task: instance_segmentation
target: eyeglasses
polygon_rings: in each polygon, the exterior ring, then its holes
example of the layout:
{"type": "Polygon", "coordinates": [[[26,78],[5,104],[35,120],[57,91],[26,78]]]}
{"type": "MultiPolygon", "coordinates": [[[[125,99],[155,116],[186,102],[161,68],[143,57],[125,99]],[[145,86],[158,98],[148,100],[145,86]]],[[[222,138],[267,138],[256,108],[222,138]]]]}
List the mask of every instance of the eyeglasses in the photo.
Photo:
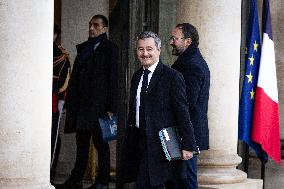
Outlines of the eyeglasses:
{"type": "Polygon", "coordinates": [[[185,39],[185,37],[179,37],[171,36],[168,41],[176,41],[180,39],[185,39]]]}

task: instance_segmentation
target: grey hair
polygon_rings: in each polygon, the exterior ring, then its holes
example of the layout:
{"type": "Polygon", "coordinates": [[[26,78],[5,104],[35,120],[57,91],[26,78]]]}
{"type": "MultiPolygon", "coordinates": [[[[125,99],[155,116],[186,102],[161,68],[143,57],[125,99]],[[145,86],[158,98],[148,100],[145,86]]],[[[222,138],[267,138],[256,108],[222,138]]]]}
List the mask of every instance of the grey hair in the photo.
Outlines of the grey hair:
{"type": "Polygon", "coordinates": [[[157,34],[151,31],[144,31],[140,33],[137,37],[136,41],[140,40],[141,39],[149,38],[153,38],[155,43],[155,45],[159,50],[161,47],[161,40],[157,34]]]}

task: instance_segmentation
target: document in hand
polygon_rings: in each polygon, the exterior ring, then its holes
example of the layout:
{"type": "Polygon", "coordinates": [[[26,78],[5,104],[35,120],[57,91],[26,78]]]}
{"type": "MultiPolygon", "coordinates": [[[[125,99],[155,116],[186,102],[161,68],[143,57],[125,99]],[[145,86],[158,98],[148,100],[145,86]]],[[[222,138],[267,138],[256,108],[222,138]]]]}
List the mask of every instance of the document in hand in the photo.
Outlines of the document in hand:
{"type": "Polygon", "coordinates": [[[167,160],[171,161],[175,160],[182,159],[182,154],[181,149],[180,140],[176,127],[170,127],[166,128],[163,128],[163,129],[159,131],[159,135],[164,153],[167,160]]]}
{"type": "Polygon", "coordinates": [[[102,137],[104,142],[109,142],[107,141],[115,140],[117,137],[117,116],[112,116],[111,120],[109,117],[99,118],[99,123],[102,133],[102,137]]]}

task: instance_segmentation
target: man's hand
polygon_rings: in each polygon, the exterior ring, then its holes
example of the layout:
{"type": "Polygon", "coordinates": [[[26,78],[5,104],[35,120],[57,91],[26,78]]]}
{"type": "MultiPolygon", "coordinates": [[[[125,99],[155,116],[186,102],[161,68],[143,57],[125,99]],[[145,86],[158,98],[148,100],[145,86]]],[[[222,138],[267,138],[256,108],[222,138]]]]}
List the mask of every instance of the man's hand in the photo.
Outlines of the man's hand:
{"type": "Polygon", "coordinates": [[[182,150],[183,160],[188,160],[192,158],[193,156],[193,152],[190,151],[182,150]]]}

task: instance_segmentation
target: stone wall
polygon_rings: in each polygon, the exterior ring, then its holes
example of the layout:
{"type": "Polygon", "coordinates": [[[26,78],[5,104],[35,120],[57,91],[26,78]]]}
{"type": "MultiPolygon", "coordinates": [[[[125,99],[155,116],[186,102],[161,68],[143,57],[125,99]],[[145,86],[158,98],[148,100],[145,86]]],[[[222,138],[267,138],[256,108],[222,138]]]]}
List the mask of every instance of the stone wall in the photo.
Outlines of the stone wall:
{"type": "Polygon", "coordinates": [[[82,1],[74,0],[62,0],[62,22],[61,20],[62,26],[61,25],[62,33],[62,45],[70,52],[71,62],[72,64],[76,55],[76,50],[75,45],[84,41],[88,39],[88,24],[93,15],[98,14],[102,14],[108,17],[109,13],[109,0],[86,0],[82,1]]]}

